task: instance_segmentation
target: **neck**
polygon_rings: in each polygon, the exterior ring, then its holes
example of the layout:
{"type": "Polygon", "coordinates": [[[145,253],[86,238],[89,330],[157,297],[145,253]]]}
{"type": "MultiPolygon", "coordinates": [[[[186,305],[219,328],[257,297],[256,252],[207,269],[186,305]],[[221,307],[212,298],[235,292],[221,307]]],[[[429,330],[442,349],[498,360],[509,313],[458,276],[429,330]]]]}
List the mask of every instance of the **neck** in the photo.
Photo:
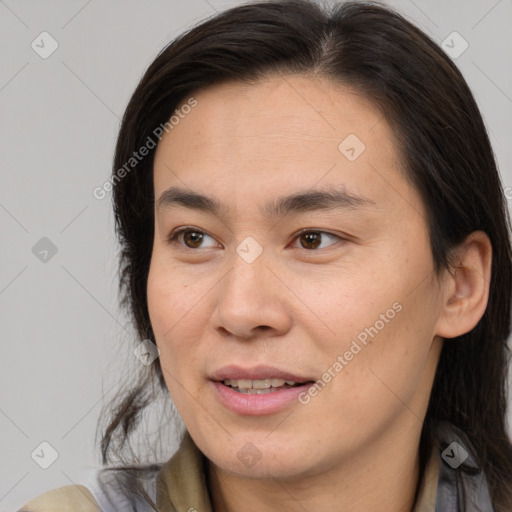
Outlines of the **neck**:
{"type": "Polygon", "coordinates": [[[209,461],[208,472],[209,488],[214,512],[273,512],[277,510],[286,510],[290,512],[304,512],[304,510],[321,510],[325,512],[380,512],[384,509],[388,512],[409,512],[413,510],[420,470],[418,452],[420,429],[414,425],[406,432],[400,431],[391,437],[381,438],[375,443],[369,443],[365,450],[327,470],[315,473],[311,470],[306,476],[284,481],[273,477],[266,479],[253,479],[237,475],[223,470],[209,461]]]}

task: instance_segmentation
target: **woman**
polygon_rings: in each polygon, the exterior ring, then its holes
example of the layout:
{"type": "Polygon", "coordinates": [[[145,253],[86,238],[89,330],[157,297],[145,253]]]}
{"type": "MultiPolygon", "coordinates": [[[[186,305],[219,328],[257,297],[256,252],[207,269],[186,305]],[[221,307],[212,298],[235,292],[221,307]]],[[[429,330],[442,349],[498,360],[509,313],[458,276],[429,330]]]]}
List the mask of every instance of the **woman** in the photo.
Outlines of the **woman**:
{"type": "Polygon", "coordinates": [[[309,1],[284,0],[243,5],[214,16],[175,40],[152,63],[131,98],[119,134],[111,183],[119,238],[122,245],[121,283],[139,335],[148,350],[148,373],[121,398],[101,442],[105,464],[125,448],[156,383],[172,400],[186,428],[180,449],[169,461],[144,468],[127,464],[99,472],[95,485],[66,487],[33,500],[21,510],[133,510],[243,512],[275,510],[378,511],[512,511],[512,447],[506,431],[506,382],[511,289],[511,252],[508,214],[490,143],[473,97],[458,69],[435,43],[394,11],[363,2],[341,4],[329,11],[309,1]]]}

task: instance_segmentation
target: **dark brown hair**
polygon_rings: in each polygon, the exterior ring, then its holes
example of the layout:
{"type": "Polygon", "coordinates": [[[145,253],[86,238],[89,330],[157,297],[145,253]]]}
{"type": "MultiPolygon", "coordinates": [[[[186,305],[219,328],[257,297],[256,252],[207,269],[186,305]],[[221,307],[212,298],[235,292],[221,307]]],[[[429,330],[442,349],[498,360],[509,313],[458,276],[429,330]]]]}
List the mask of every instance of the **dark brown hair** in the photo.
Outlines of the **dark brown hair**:
{"type": "MultiPolygon", "coordinates": [[[[497,512],[511,511],[512,496],[512,446],[507,435],[506,414],[507,405],[506,384],[509,354],[506,342],[510,332],[511,282],[510,220],[491,145],[479,109],[460,71],[433,40],[393,10],[370,2],[350,2],[326,8],[308,0],[277,0],[245,4],[217,14],[181,35],[162,50],[141,79],[127,107],[118,136],[113,169],[114,176],[160,125],[165,124],[178,106],[201,88],[227,81],[253,83],[270,74],[298,73],[327,78],[354,87],[377,105],[396,133],[407,177],[420,194],[428,212],[427,221],[436,273],[450,267],[450,251],[473,231],[482,230],[489,235],[493,248],[490,296],[484,316],[472,331],[444,344],[424,424],[420,449],[422,468],[430,450],[436,421],[447,420],[461,429],[471,439],[489,483],[492,500],[497,512]]],[[[146,288],[154,234],[153,150],[124,177],[114,183],[113,198],[117,233],[121,244],[120,265],[120,291],[132,318],[140,339],[154,340],[148,312],[146,288]]],[[[155,384],[166,390],[159,358],[110,407],[109,418],[101,443],[104,464],[121,452],[151,399],[148,388],[155,384]]]]}

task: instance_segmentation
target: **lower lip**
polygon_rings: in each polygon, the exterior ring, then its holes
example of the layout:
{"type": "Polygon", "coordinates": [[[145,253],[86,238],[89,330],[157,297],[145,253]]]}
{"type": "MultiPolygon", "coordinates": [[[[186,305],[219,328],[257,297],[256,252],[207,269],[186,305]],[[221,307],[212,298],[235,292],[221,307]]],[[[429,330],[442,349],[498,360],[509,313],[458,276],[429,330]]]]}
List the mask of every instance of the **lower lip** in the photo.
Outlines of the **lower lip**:
{"type": "Polygon", "coordinates": [[[291,403],[298,401],[298,397],[301,393],[306,392],[313,383],[307,383],[303,385],[263,394],[246,394],[236,391],[220,382],[212,381],[215,389],[223,405],[227,408],[236,413],[244,415],[262,415],[275,413],[281,410],[291,403]]]}

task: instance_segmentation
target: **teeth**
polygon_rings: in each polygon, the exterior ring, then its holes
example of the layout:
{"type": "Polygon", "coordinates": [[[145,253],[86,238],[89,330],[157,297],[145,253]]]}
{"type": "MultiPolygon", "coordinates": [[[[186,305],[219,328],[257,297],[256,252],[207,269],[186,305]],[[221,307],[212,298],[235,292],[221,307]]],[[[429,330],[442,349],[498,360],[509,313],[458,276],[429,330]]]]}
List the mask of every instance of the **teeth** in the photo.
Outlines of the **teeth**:
{"type": "Polygon", "coordinates": [[[264,380],[253,380],[252,383],[252,388],[255,389],[267,389],[271,387],[271,381],[270,379],[266,379],[264,380]]]}
{"type": "Polygon", "coordinates": [[[277,390],[272,388],[266,389],[256,389],[250,388],[252,389],[247,389],[239,388],[238,391],[244,394],[265,394],[270,393],[275,391],[277,390]]]}
{"type": "Polygon", "coordinates": [[[235,386],[239,388],[252,388],[252,380],[245,379],[241,379],[237,381],[234,382],[236,383],[235,386]]]}
{"type": "Polygon", "coordinates": [[[285,385],[292,386],[296,385],[297,383],[293,381],[286,381],[283,379],[275,379],[270,379],[259,380],[241,379],[237,380],[233,379],[227,379],[222,382],[226,385],[237,388],[243,392],[247,392],[261,394],[261,392],[267,392],[267,390],[271,390],[273,388],[277,388],[281,387],[285,385]]]}

